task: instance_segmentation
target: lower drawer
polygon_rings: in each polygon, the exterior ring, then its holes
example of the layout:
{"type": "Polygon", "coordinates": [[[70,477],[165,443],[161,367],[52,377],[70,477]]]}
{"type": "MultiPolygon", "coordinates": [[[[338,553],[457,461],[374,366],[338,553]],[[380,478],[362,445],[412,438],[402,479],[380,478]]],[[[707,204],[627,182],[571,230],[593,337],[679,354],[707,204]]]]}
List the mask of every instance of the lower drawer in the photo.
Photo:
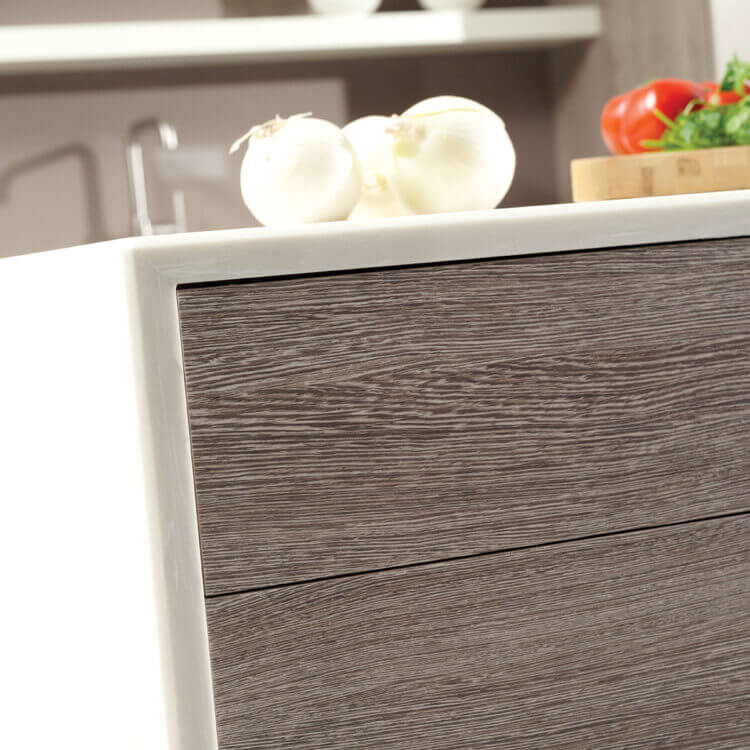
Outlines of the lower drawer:
{"type": "Polygon", "coordinates": [[[258,748],[446,748],[750,748],[750,515],[567,543],[209,599],[207,604],[220,744],[221,749],[258,748]]]}

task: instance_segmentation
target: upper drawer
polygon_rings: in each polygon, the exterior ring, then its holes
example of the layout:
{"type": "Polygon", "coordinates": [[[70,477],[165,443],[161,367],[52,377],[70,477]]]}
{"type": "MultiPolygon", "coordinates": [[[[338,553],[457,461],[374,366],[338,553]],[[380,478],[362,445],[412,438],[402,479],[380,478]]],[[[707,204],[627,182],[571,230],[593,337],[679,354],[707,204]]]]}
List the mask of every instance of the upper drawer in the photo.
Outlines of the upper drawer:
{"type": "Polygon", "coordinates": [[[321,275],[179,288],[178,293],[206,590],[209,595],[292,581],[387,567],[725,513],[750,508],[750,254],[745,240],[712,242],[321,275]]]}

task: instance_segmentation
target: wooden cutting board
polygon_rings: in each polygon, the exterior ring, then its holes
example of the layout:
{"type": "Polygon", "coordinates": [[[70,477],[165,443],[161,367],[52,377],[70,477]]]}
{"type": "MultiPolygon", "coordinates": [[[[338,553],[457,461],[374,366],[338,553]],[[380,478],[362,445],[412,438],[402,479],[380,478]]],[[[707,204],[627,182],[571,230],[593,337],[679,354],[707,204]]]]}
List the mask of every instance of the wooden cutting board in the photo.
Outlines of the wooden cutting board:
{"type": "Polygon", "coordinates": [[[571,175],[574,202],[581,202],[678,194],[709,192],[750,188],[750,146],[733,146],[718,148],[673,152],[660,152],[632,155],[575,159],[571,163],[571,175]]]}

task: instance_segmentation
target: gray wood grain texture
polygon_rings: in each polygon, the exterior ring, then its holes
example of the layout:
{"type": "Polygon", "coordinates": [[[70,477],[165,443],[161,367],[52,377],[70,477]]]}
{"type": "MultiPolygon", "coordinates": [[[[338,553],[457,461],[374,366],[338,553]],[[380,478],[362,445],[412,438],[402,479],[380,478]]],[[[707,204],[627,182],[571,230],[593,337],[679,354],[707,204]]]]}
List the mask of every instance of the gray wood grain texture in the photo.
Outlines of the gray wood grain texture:
{"type": "Polygon", "coordinates": [[[224,750],[267,748],[402,748],[432,750],[466,748],[611,750],[615,748],[748,748],[750,740],[750,517],[742,516],[462,560],[297,585],[207,600],[220,747],[224,750]]]}
{"type": "MultiPolygon", "coordinates": [[[[555,111],[555,153],[558,200],[571,200],[570,163],[571,158],[595,156],[608,153],[600,135],[600,117],[603,106],[610,98],[655,78],[685,78],[702,81],[715,77],[710,0],[598,0],[603,16],[603,34],[596,42],[560,48],[549,53],[552,94],[555,111]]],[[[554,5],[570,4],[579,0],[549,0],[554,5]]]]}
{"type": "Polygon", "coordinates": [[[206,590],[211,595],[355,571],[370,570],[747,510],[750,506],[750,254],[747,239],[589,252],[178,289],[206,590]]]}

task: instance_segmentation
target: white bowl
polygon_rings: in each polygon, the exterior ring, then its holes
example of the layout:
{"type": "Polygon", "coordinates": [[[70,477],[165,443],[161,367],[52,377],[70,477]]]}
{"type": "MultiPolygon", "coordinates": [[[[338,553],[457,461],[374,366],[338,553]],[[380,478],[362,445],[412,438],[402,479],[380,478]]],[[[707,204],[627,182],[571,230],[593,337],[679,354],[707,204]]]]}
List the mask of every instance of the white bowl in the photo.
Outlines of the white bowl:
{"type": "Polygon", "coordinates": [[[419,0],[421,6],[426,9],[431,10],[473,10],[479,8],[484,4],[485,0],[419,0]]]}
{"type": "Polygon", "coordinates": [[[307,0],[313,11],[319,14],[367,14],[376,11],[381,4],[382,0],[307,0]]]}

